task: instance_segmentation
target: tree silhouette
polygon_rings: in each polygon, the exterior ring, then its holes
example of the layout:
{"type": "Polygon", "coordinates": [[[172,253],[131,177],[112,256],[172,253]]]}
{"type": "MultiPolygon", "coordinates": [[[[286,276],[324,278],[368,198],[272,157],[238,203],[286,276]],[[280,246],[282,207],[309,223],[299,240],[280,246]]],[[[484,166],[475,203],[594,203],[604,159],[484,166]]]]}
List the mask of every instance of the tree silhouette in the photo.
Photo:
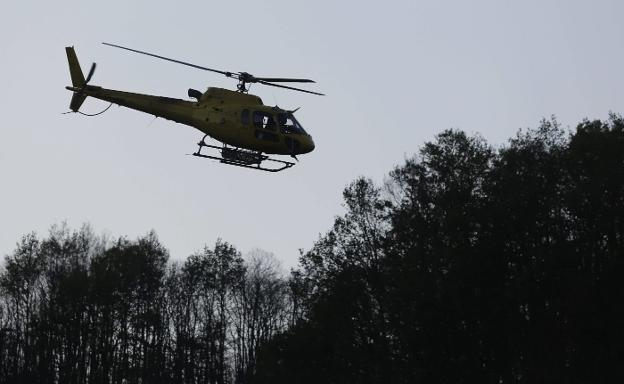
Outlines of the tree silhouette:
{"type": "Polygon", "coordinates": [[[319,239],[311,251],[301,257],[301,268],[293,276],[308,312],[299,316],[299,323],[264,347],[258,365],[257,382],[484,382],[573,382],[606,381],[622,375],[615,369],[624,357],[619,329],[624,322],[621,300],[624,289],[616,277],[622,273],[622,230],[624,194],[624,126],[622,118],[613,114],[608,122],[584,121],[573,134],[566,134],[554,120],[545,120],[537,129],[521,132],[505,146],[495,151],[479,136],[470,137],[459,131],[446,131],[391,173],[382,192],[363,178],[345,189],[346,214],[337,218],[333,229],[319,239]]]}

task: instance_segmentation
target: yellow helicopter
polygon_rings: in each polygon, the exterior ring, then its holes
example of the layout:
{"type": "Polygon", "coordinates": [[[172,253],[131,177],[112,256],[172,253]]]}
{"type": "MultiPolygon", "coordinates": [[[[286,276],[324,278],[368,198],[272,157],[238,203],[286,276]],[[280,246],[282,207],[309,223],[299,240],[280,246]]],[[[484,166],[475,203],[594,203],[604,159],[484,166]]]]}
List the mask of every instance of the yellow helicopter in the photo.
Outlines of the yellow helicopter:
{"type": "Polygon", "coordinates": [[[238,80],[237,91],[214,87],[210,87],[203,93],[194,89],[188,89],[188,95],[193,101],[114,90],[88,84],[95,72],[96,64],[93,63],[85,79],[73,47],[66,47],[72,85],[65,88],[73,92],[69,109],[73,112],[79,112],[80,107],[88,96],[103,100],[115,104],[137,110],[193,127],[204,133],[193,156],[215,160],[226,164],[272,172],[276,172],[292,167],[295,163],[277,158],[270,158],[269,154],[288,155],[297,160],[297,155],[308,153],[314,150],[315,146],[311,136],[306,132],[294,116],[296,110],[290,111],[275,107],[265,106],[259,97],[248,93],[248,84],[256,83],[318,95],[324,94],[275,83],[315,83],[310,79],[256,77],[246,72],[230,72],[213,69],[113,44],[102,44],[220,74],[238,80]],[[210,136],[222,145],[206,144],[205,139],[210,136]],[[210,153],[206,154],[201,152],[205,148],[210,153]],[[263,161],[271,166],[262,166],[263,161]]]}

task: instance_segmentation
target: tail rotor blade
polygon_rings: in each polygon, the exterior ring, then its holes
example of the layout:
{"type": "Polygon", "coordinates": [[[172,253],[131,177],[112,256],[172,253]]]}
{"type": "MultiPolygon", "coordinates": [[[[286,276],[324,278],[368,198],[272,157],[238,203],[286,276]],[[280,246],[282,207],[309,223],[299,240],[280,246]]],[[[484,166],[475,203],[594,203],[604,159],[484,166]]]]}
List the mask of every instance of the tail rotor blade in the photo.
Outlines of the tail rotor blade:
{"type": "Polygon", "coordinates": [[[85,86],[90,81],[95,71],[96,67],[96,63],[92,63],[92,65],[90,69],[87,77],[85,81],[85,86]]]}

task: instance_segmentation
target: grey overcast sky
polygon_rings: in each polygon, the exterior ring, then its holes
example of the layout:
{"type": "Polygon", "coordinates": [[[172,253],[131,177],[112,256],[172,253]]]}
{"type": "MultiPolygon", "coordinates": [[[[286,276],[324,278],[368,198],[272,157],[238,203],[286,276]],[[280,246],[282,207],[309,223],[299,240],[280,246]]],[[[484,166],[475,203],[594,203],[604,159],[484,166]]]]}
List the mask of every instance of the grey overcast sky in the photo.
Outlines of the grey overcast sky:
{"type": "MultiPolygon", "coordinates": [[[[341,190],[360,174],[381,182],[388,171],[444,129],[455,128],[483,135],[491,144],[502,144],[520,128],[535,127],[543,117],[556,116],[562,125],[572,127],[584,118],[607,118],[609,111],[623,113],[624,89],[624,2],[620,0],[428,1],[312,1],[290,0],[250,1],[4,1],[0,17],[0,102],[3,119],[0,128],[0,256],[11,252],[22,235],[33,230],[44,236],[51,225],[65,220],[73,229],[88,221],[96,231],[135,238],[154,228],[174,259],[180,259],[221,237],[245,253],[257,247],[273,253],[286,266],[296,265],[299,248],[308,249],[342,211],[341,190]],[[85,72],[92,61],[99,63],[92,84],[109,88],[184,98],[189,87],[204,90],[210,85],[233,89],[236,83],[222,76],[104,46],[103,40],[219,69],[250,72],[259,76],[310,77],[318,82],[309,89],[326,93],[325,98],[257,85],[251,89],[268,104],[288,108],[302,107],[296,116],[316,141],[316,151],[302,157],[296,167],[274,175],[226,166],[189,156],[202,133],[188,127],[116,106],[101,116],[89,118],[66,112],[71,94],[63,88],[70,83],[64,46],[74,45],[85,72]]],[[[92,99],[83,105],[84,112],[98,112],[108,104],[92,99]]]]}

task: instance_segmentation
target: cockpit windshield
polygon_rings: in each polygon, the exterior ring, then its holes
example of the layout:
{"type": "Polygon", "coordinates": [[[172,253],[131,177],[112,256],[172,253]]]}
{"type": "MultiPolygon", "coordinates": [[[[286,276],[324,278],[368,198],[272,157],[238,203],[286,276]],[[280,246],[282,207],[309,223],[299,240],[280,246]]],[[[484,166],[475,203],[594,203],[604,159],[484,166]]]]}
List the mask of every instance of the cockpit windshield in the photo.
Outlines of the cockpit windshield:
{"type": "Polygon", "coordinates": [[[306,133],[301,124],[297,121],[292,113],[288,112],[289,113],[279,113],[277,114],[280,130],[284,133],[304,134],[306,133]]]}

